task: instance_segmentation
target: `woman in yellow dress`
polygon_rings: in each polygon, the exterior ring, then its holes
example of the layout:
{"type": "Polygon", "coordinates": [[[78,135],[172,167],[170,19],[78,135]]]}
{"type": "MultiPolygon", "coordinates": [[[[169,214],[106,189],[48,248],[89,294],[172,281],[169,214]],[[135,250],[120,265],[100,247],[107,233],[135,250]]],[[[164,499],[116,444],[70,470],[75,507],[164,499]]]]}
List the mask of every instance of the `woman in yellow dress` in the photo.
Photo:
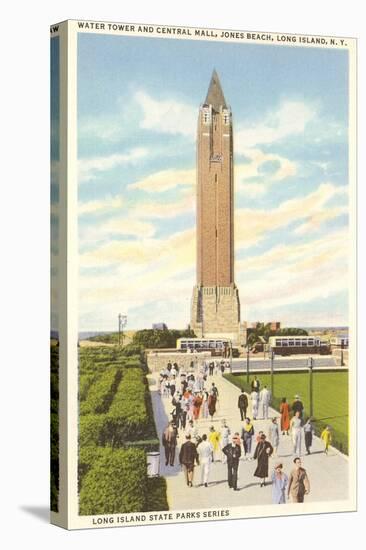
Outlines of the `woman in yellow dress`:
{"type": "Polygon", "coordinates": [[[220,432],[216,431],[214,427],[215,426],[211,426],[210,431],[208,438],[210,443],[211,443],[213,450],[212,457],[212,461],[215,462],[215,458],[220,449],[219,440],[220,442],[220,432]]]}
{"type": "Polygon", "coordinates": [[[328,454],[328,448],[332,441],[332,435],[330,426],[326,426],[321,435],[321,439],[324,441],[325,447],[325,453],[328,454]]]}

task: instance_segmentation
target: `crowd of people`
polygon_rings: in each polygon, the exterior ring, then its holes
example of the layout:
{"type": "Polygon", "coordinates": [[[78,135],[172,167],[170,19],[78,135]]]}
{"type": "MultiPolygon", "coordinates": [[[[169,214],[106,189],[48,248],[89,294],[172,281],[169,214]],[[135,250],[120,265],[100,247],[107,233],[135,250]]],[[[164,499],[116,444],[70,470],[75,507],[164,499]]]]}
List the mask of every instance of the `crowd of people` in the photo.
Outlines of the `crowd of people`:
{"type": "MultiPolygon", "coordinates": [[[[269,419],[269,408],[271,401],[271,393],[265,385],[261,387],[260,381],[255,375],[251,383],[251,392],[247,393],[242,389],[238,398],[237,406],[242,424],[241,433],[232,430],[225,419],[221,419],[219,427],[213,423],[204,429],[205,433],[202,433],[203,422],[198,430],[198,420],[214,421],[219,405],[219,391],[211,376],[224,373],[226,361],[207,361],[197,366],[192,362],[190,368],[186,369],[178,367],[177,363],[168,363],[166,368],[159,373],[159,390],[163,399],[169,400],[172,406],[171,419],[162,436],[162,443],[165,450],[165,466],[174,466],[177,459],[185,474],[185,481],[188,487],[193,487],[193,479],[195,467],[200,464],[200,485],[207,488],[210,481],[210,474],[215,463],[219,461],[227,466],[227,486],[235,491],[239,490],[238,483],[238,472],[240,460],[257,461],[254,476],[259,479],[259,486],[264,487],[269,479],[272,487],[272,503],[284,504],[287,498],[294,502],[303,502],[305,496],[311,490],[308,475],[301,462],[302,441],[305,442],[306,453],[310,455],[314,432],[313,420],[308,417],[304,423],[304,407],[300,397],[296,394],[291,405],[283,397],[280,408],[280,418],[276,417],[271,418],[268,425],[267,435],[262,431],[255,432],[256,419],[269,419]],[[293,469],[288,475],[284,472],[282,463],[279,459],[279,450],[281,443],[281,436],[290,436],[292,441],[293,455],[293,469]],[[270,458],[276,459],[270,473],[270,458]],[[177,454],[178,438],[182,443],[177,454]],[[251,416],[247,413],[251,409],[251,416]]],[[[327,425],[321,436],[327,454],[331,441],[331,429],[327,425]]]]}

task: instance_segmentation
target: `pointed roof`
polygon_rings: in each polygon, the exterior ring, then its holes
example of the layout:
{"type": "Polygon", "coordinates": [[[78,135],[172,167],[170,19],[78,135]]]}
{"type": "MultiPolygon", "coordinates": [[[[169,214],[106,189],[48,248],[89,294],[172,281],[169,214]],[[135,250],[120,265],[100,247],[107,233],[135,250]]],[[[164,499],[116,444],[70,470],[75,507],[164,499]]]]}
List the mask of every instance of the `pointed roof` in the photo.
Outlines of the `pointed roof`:
{"type": "Polygon", "coordinates": [[[210,83],[205,102],[207,104],[211,104],[216,111],[220,111],[220,106],[227,108],[225,98],[223,93],[218,75],[214,68],[212,75],[210,83]]]}

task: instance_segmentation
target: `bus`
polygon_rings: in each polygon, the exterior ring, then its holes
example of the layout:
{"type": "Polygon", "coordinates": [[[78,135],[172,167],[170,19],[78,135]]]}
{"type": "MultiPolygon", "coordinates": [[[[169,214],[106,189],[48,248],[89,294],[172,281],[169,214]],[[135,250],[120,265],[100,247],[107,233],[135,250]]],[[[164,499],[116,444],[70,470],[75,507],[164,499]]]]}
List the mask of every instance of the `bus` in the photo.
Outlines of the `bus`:
{"type": "Polygon", "coordinates": [[[233,357],[239,356],[239,351],[237,348],[232,348],[232,347],[231,340],[226,338],[179,338],[176,345],[178,349],[184,352],[211,352],[211,355],[216,355],[229,356],[229,351],[231,347],[232,349],[233,357]]]}
{"type": "Polygon", "coordinates": [[[322,341],[319,337],[313,336],[283,336],[273,336],[269,338],[269,350],[279,355],[304,354],[319,354],[323,355],[331,353],[329,342],[322,341]]]}

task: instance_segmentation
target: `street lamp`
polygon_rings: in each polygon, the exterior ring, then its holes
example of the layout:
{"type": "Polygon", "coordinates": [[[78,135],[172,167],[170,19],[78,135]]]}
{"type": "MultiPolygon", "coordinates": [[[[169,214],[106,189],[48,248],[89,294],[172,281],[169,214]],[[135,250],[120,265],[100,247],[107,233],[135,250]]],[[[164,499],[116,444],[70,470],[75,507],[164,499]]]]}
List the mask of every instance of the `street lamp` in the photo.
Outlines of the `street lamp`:
{"type": "Polygon", "coordinates": [[[233,353],[232,342],[230,339],[229,347],[230,363],[230,373],[232,373],[232,365],[233,353]]]}
{"type": "Polygon", "coordinates": [[[246,368],[247,380],[247,384],[249,384],[249,367],[250,355],[249,343],[247,346],[247,359],[246,368]]]}
{"type": "Polygon", "coordinates": [[[123,347],[123,341],[124,337],[123,332],[124,327],[127,325],[127,315],[123,315],[120,313],[119,312],[118,319],[118,345],[120,346],[122,345],[123,347]]]}
{"type": "Polygon", "coordinates": [[[314,361],[313,357],[309,357],[308,361],[309,373],[309,399],[310,403],[309,408],[309,416],[312,417],[313,415],[313,373],[314,361]]]}
{"type": "Polygon", "coordinates": [[[273,398],[274,392],[274,361],[275,353],[272,349],[270,352],[270,359],[271,377],[271,394],[273,398]]]}

